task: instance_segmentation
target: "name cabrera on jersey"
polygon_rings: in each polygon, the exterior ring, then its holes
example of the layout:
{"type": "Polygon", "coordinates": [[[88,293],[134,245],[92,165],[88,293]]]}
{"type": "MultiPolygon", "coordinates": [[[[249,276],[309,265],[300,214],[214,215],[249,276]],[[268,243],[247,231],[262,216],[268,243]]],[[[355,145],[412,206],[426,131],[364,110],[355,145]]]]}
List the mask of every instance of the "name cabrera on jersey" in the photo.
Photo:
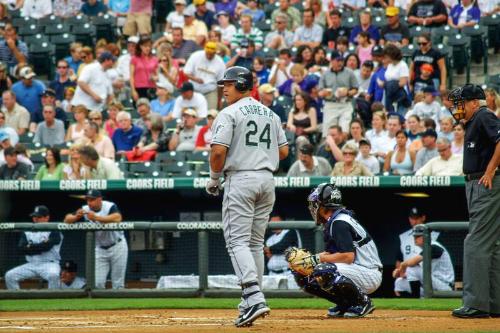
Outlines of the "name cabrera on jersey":
{"type": "Polygon", "coordinates": [[[330,253],[338,253],[355,252],[354,264],[356,264],[371,269],[376,268],[378,269],[383,267],[379,257],[377,248],[372,238],[360,224],[352,217],[350,212],[346,210],[339,210],[330,217],[324,228],[324,239],[326,246],[326,251],[330,253]]]}
{"type": "Polygon", "coordinates": [[[288,144],[285,134],[282,128],[280,118],[271,110],[251,97],[245,97],[221,111],[215,120],[212,126],[212,144],[218,144],[228,147],[224,171],[262,170],[267,168],[270,172],[277,170],[279,163],[279,148],[288,144]]]}
{"type": "MultiPolygon", "coordinates": [[[[413,233],[413,229],[409,229],[399,235],[400,245],[400,252],[396,258],[400,261],[404,261],[409,259],[420,253],[421,249],[415,245],[413,233]]],[[[435,231],[431,231],[431,238],[434,242],[439,236],[439,232],[435,231]]]]}
{"type": "Polygon", "coordinates": [[[58,243],[54,244],[49,250],[36,254],[28,255],[25,256],[26,260],[31,263],[42,262],[59,262],[61,258],[60,255],[60,250],[62,243],[63,235],[59,232],[48,231],[46,232],[24,232],[24,235],[21,237],[25,237],[24,241],[28,244],[30,243],[36,245],[48,242],[52,238],[59,239],[58,243]]]}
{"type": "MultiPolygon", "coordinates": [[[[95,234],[96,246],[109,246],[116,243],[120,239],[124,238],[124,231],[96,231],[95,234]]],[[[119,213],[118,208],[115,203],[109,201],[103,200],[101,210],[97,212],[93,212],[98,216],[106,216],[115,213],[119,213]]],[[[81,208],[86,212],[92,211],[88,205],[85,205],[81,208]]],[[[85,222],[86,221],[100,224],[100,222],[88,220],[87,215],[84,215],[85,222]]]]}

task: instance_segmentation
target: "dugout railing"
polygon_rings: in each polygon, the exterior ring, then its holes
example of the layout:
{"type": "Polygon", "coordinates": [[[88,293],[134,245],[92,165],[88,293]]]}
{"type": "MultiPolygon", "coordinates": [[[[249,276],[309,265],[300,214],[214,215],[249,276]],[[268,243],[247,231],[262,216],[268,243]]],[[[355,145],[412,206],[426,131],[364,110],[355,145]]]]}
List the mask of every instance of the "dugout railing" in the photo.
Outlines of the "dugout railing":
{"type": "MultiPolygon", "coordinates": [[[[469,222],[430,222],[425,224],[424,235],[423,262],[424,296],[426,298],[454,298],[462,296],[462,291],[457,290],[447,291],[439,291],[433,290],[431,274],[432,274],[431,245],[431,231],[455,232],[459,231],[460,232],[466,233],[469,226],[469,222]]],[[[463,243],[463,237],[457,241],[463,243]]],[[[457,281],[457,275],[455,275],[455,281],[457,281]]]]}
{"type": "MultiPolygon", "coordinates": [[[[209,245],[209,237],[210,233],[222,234],[222,222],[198,221],[189,222],[183,221],[181,222],[127,222],[98,225],[91,223],[66,224],[62,223],[0,223],[0,241],[4,243],[6,235],[15,235],[15,233],[30,231],[60,231],[64,234],[77,232],[85,233],[84,246],[85,258],[84,269],[87,285],[85,289],[70,290],[64,289],[42,289],[0,290],[0,299],[45,298],[63,298],[86,297],[104,298],[137,297],[239,297],[242,292],[236,289],[208,288],[209,264],[211,253],[209,245]],[[185,257],[183,260],[191,260],[197,262],[197,268],[199,279],[199,288],[167,289],[137,289],[132,288],[116,289],[95,289],[95,232],[104,230],[141,231],[192,232],[197,233],[197,244],[191,244],[197,247],[197,257],[185,257]]],[[[312,233],[312,250],[319,252],[324,249],[322,229],[310,221],[288,221],[284,222],[273,222],[268,225],[268,229],[293,229],[307,231],[312,233]]],[[[307,297],[307,295],[299,290],[278,289],[266,290],[266,295],[278,297],[307,297]]]]}

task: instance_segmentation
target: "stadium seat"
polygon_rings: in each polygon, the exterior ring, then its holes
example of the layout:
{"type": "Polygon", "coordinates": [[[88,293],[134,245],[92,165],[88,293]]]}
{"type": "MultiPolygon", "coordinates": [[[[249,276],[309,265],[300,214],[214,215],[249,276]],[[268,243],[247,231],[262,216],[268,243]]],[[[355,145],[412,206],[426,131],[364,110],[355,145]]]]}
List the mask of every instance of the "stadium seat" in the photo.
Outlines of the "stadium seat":
{"type": "Polygon", "coordinates": [[[96,30],[94,26],[90,23],[86,22],[85,23],[81,22],[83,23],[79,25],[72,25],[71,27],[71,31],[72,33],[75,37],[75,41],[82,43],[82,45],[93,45],[94,43],[93,41],[96,34],[96,30]]]}
{"type": "Polygon", "coordinates": [[[136,178],[147,177],[158,177],[159,175],[159,167],[156,163],[152,162],[137,162],[133,163],[129,163],[128,168],[128,174],[131,175],[136,178]]]}
{"type": "Polygon", "coordinates": [[[164,152],[156,154],[156,162],[162,164],[175,163],[180,161],[183,162],[185,161],[186,152],[167,151],[169,152],[164,152]]]}
{"type": "Polygon", "coordinates": [[[488,33],[487,28],[476,25],[472,27],[465,27],[462,31],[463,34],[471,38],[471,57],[476,63],[480,63],[483,58],[484,60],[484,66],[483,73],[486,75],[488,72],[488,49],[487,45],[488,41],[487,37],[488,33]]]}
{"type": "Polygon", "coordinates": [[[24,26],[33,25],[31,24],[36,25],[36,20],[35,20],[30,17],[13,17],[12,19],[12,23],[15,27],[19,28],[24,26]]]}
{"type": "Polygon", "coordinates": [[[37,23],[30,23],[32,24],[27,24],[21,25],[18,29],[18,35],[23,38],[27,36],[30,36],[43,33],[43,28],[35,24],[37,23]]]}
{"type": "Polygon", "coordinates": [[[42,34],[35,34],[37,35],[32,35],[24,37],[23,40],[27,45],[38,44],[36,45],[46,42],[44,43],[49,43],[49,38],[46,36],[42,34]]]}
{"type": "Polygon", "coordinates": [[[68,34],[70,33],[70,29],[69,25],[63,24],[57,24],[55,25],[51,25],[45,26],[45,34],[49,36],[56,35],[68,34]]]}
{"type": "Polygon", "coordinates": [[[412,40],[418,37],[424,33],[430,33],[430,29],[428,28],[424,28],[420,26],[414,26],[409,29],[410,31],[410,36],[412,40]]]}
{"type": "Polygon", "coordinates": [[[70,55],[70,44],[76,41],[76,40],[75,36],[67,33],[63,33],[65,34],[57,35],[53,35],[50,37],[50,41],[55,45],[55,55],[56,59],[60,59],[65,58],[65,57],[70,55]]]}
{"type": "Polygon", "coordinates": [[[104,39],[110,42],[116,42],[116,35],[115,31],[116,25],[116,18],[110,15],[106,14],[101,16],[92,17],[92,21],[96,29],[96,40],[104,39]]]}
{"type": "Polygon", "coordinates": [[[187,158],[186,156],[186,160],[191,161],[201,161],[205,162],[208,161],[209,156],[209,152],[207,151],[193,151],[187,158]]]}
{"type": "Polygon", "coordinates": [[[189,167],[189,165],[184,162],[179,161],[179,162],[162,165],[162,171],[163,171],[170,177],[177,177],[181,176],[186,175],[186,172],[191,171],[189,167]]]}
{"type": "Polygon", "coordinates": [[[63,22],[63,21],[60,17],[53,15],[49,15],[51,16],[48,16],[38,19],[38,25],[45,27],[51,25],[55,25],[62,24],[63,22]]]}
{"type": "Polygon", "coordinates": [[[358,25],[359,23],[358,17],[356,16],[354,17],[350,17],[342,18],[342,21],[341,26],[346,28],[351,29],[358,25]]]}
{"type": "Polygon", "coordinates": [[[463,73],[463,69],[466,68],[467,74],[466,82],[470,81],[470,60],[469,54],[470,44],[471,38],[460,34],[455,34],[448,36],[447,45],[452,48],[452,68],[456,69],[458,73],[463,73]]]}
{"type": "Polygon", "coordinates": [[[30,45],[29,48],[30,57],[30,61],[33,66],[35,72],[39,75],[46,75],[49,80],[53,78],[54,74],[54,69],[53,56],[55,53],[55,46],[50,43],[42,43],[38,45],[30,45]]]}
{"type": "Polygon", "coordinates": [[[255,23],[255,27],[259,29],[264,33],[266,33],[272,30],[272,23],[270,19],[264,19],[266,20],[262,20],[255,23]]]}
{"type": "Polygon", "coordinates": [[[386,20],[385,16],[374,16],[372,20],[372,25],[380,29],[381,28],[387,24],[387,20],[386,20]]]}
{"type": "Polygon", "coordinates": [[[24,144],[27,143],[29,144],[33,142],[33,140],[34,134],[32,132],[28,132],[24,134],[19,136],[19,142],[24,144]]]}
{"type": "Polygon", "coordinates": [[[500,15],[493,15],[489,16],[481,17],[480,24],[482,26],[486,27],[488,32],[488,43],[489,47],[494,47],[496,51],[497,50],[500,49],[500,35],[499,31],[500,27],[500,15]]]}
{"type": "Polygon", "coordinates": [[[279,6],[279,2],[274,2],[276,3],[269,3],[265,4],[263,9],[266,17],[270,18],[272,14],[272,12],[278,8],[279,6]]]}
{"type": "Polygon", "coordinates": [[[45,163],[45,153],[39,153],[35,154],[31,154],[30,156],[30,160],[35,164],[41,164],[45,163]]]}
{"type": "Polygon", "coordinates": [[[496,74],[498,75],[487,76],[486,81],[487,86],[493,88],[498,92],[500,93],[500,74],[496,74]]]}

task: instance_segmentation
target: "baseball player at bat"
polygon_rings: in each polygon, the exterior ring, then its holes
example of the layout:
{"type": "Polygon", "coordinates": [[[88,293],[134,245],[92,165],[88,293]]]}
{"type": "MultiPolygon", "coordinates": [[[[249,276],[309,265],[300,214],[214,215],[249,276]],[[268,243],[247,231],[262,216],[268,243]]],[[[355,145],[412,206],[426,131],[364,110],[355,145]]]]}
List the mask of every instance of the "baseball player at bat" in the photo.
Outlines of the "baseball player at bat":
{"type": "Polygon", "coordinates": [[[286,249],[286,257],[292,270],[298,285],[306,292],[333,302],[337,306],[329,308],[327,313],[329,317],[356,318],[364,317],[372,312],[375,308],[367,294],[373,293],[380,286],[382,278],[382,266],[375,243],[371,237],[353,216],[353,212],[343,207],[341,191],[333,184],[322,183],[308,197],[309,210],[317,225],[323,225],[325,245],[325,251],[317,254],[311,254],[307,250],[296,248],[286,249]]]}
{"type": "Polygon", "coordinates": [[[279,160],[286,158],[288,154],[288,143],[281,125],[281,120],[272,110],[250,97],[250,92],[253,86],[253,75],[247,68],[235,66],[226,70],[222,79],[217,83],[223,87],[223,94],[228,106],[219,113],[212,126],[212,137],[210,161],[210,179],[206,187],[208,194],[218,195],[221,189],[221,176],[225,177],[222,214],[224,238],[232,264],[242,289],[242,295],[239,307],[240,314],[235,321],[236,327],[250,326],[257,318],[269,314],[270,310],[261,289],[264,266],[264,256],[263,247],[265,231],[275,200],[275,191],[273,174],[278,168],[279,160]]]}

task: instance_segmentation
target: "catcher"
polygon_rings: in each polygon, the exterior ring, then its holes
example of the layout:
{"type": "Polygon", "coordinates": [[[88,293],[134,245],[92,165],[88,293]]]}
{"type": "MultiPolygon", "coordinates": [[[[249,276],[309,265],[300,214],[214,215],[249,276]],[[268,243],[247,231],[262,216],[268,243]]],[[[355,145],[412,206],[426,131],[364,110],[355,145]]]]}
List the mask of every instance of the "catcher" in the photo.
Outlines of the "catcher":
{"type": "Polygon", "coordinates": [[[328,316],[336,318],[358,318],[363,317],[373,312],[375,308],[371,300],[367,295],[372,293],[380,286],[382,278],[382,266],[375,243],[367,232],[356,220],[353,216],[353,212],[346,209],[342,204],[342,196],[340,190],[333,184],[322,183],[308,197],[309,210],[317,225],[323,225],[326,251],[316,254],[312,254],[306,250],[293,247],[285,251],[286,258],[299,286],[306,292],[333,302],[337,305],[328,309],[328,316]]]}

